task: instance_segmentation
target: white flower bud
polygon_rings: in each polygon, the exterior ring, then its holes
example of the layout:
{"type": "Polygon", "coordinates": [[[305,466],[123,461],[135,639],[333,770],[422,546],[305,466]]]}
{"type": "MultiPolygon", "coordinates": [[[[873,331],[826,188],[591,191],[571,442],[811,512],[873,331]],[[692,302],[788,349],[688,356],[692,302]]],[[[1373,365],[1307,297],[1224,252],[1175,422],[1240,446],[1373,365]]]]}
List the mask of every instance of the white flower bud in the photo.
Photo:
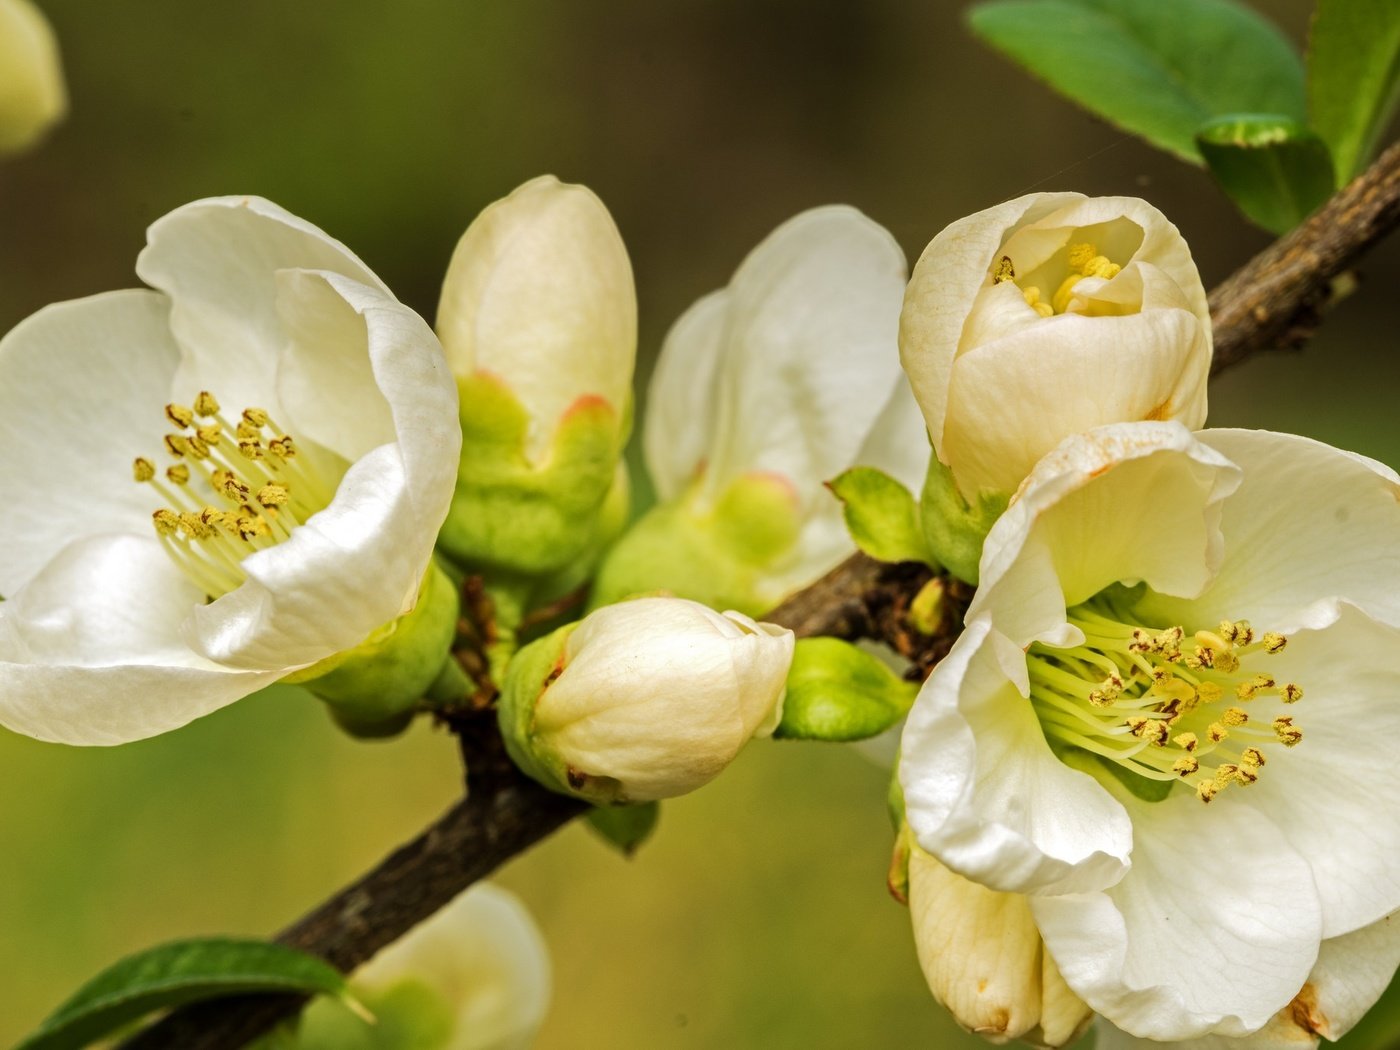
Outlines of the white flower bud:
{"type": "Polygon", "coordinates": [[[51,27],[38,9],[28,0],[0,0],[0,153],[22,150],[32,144],[66,112],[67,100],[57,46],[51,27]]]}
{"type": "Polygon", "coordinates": [[[900,327],[901,358],[919,400],[939,460],[949,467],[965,500],[1012,494],[1034,464],[1066,437],[1104,424],[1144,420],[1179,420],[1191,429],[1203,425],[1206,413],[1206,385],[1212,349],[1209,312],[1205,292],[1185,241],[1161,212],[1136,198],[1087,198],[1077,193],[1040,193],[1008,202],[953,223],[932,241],[915,267],[905,298],[900,327]]]}
{"type": "Polygon", "coordinates": [[[684,794],[705,784],[727,766],[751,737],[769,735],[778,724],[794,642],[792,631],[733,612],[721,614],[695,602],[674,598],[643,598],[605,607],[522,650],[508,669],[501,705],[502,729],[513,758],[532,776],[551,787],[600,803],[647,801],[684,794]]]}

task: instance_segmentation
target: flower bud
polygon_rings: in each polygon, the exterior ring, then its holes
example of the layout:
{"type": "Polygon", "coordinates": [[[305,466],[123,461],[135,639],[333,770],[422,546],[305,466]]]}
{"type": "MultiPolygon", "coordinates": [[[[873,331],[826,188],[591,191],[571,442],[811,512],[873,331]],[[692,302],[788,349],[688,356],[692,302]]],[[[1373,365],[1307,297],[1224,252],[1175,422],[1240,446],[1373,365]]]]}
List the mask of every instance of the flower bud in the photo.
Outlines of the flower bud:
{"type": "Polygon", "coordinates": [[[641,598],[605,607],[522,649],[507,669],[500,707],[500,724],[510,755],[524,771],[550,788],[600,804],[640,802],[681,795],[702,786],[727,766],[751,737],[770,735],[778,723],[795,640],[792,631],[733,612],[721,614],[695,602],[673,598],[641,598]]]}
{"type": "Polygon", "coordinates": [[[932,241],[913,270],[900,321],[900,355],[922,409],[938,459],[950,469],[963,500],[969,505],[1013,494],[1033,465],[1065,437],[1108,423],[1148,420],[1179,420],[1192,429],[1203,425],[1212,342],[1207,298],[1187,245],[1175,227],[1156,209],[1136,198],[1088,198],[1076,193],[1040,193],[1008,202],[953,223],[932,241]]]}
{"type": "Polygon", "coordinates": [[[1066,1046],[1081,1034],[1093,1018],[1092,1010],[1067,987],[1054,960],[1046,951],[1025,895],[997,892],[959,876],[915,845],[908,855],[908,894],[918,957],[932,994],[963,1026],[999,1045],[1019,1038],[1037,1046],[1055,1048],[1066,1046]]]}
{"type": "Polygon", "coordinates": [[[437,320],[438,334],[458,383],[464,439],[456,498],[440,538],[444,549],[465,564],[537,574],[559,571],[599,544],[601,507],[614,486],[616,465],[630,428],[631,384],[636,345],[636,303],[631,268],[622,240],[606,208],[590,190],[545,176],[531,181],[481,212],[458,243],[444,282],[437,320]]]}
{"type": "Polygon", "coordinates": [[[66,112],[67,100],[57,46],[51,27],[38,9],[28,0],[0,0],[0,153],[19,151],[31,145],[66,112]]]}

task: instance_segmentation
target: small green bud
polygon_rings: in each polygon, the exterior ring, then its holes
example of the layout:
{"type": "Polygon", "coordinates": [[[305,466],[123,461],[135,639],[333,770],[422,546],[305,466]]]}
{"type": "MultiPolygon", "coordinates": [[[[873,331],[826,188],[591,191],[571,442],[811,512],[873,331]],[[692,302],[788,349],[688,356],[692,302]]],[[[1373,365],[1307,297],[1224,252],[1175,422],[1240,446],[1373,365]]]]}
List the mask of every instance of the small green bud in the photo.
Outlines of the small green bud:
{"type": "Polygon", "coordinates": [[[992,526],[1005,510],[1009,501],[1009,494],[980,494],[972,504],[960,493],[949,468],[934,455],[931,460],[920,502],[920,508],[925,538],[932,555],[957,578],[974,585],[978,582],[978,569],[984,541],[992,526]]]}
{"type": "Polygon", "coordinates": [[[796,643],[782,719],[774,735],[778,738],[835,741],[866,740],[887,730],[907,714],[919,689],[914,683],[903,680],[878,657],[836,638],[803,638],[796,643]]]}

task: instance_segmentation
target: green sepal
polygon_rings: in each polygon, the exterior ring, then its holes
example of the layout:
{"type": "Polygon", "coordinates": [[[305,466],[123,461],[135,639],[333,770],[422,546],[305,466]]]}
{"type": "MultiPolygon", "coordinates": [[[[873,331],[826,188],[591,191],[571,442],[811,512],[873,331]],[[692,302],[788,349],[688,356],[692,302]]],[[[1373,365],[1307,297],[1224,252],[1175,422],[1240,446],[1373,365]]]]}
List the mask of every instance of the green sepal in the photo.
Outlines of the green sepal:
{"type": "Polygon", "coordinates": [[[954,576],[970,584],[977,584],[980,559],[985,539],[992,526],[1005,510],[1009,501],[1009,494],[981,494],[971,503],[959,492],[951,470],[933,455],[920,500],[920,512],[925,539],[932,556],[954,576]]]}
{"type": "Polygon", "coordinates": [[[120,1030],[155,1011],[211,998],[259,992],[280,992],[330,995],[353,1004],[343,975],[324,961],[287,947],[265,941],[228,938],[198,938],[164,944],[124,958],[90,980],[56,1010],[14,1050],[76,1050],[120,1030]]]}
{"type": "Polygon", "coordinates": [[[878,469],[869,467],[853,467],[827,484],[843,505],[843,512],[848,531],[859,548],[873,559],[888,563],[915,561],[929,563],[933,560],[924,535],[917,500],[901,483],[878,469]]]}
{"type": "Polygon", "coordinates": [[[336,722],[353,735],[368,738],[391,736],[407,727],[421,702],[442,676],[455,636],[460,608],[458,588],[434,560],[425,576],[414,610],[382,627],[354,649],[344,651],[283,679],[284,683],[301,685],[327,704],[336,722]]]}
{"type": "Polygon", "coordinates": [[[772,569],[797,543],[802,523],[796,494],[789,482],[772,474],[754,473],[738,477],[710,508],[701,508],[698,487],[672,502],[658,504],[635,522],[603,559],[593,586],[590,608],[596,608],[639,595],[664,592],[703,603],[719,610],[734,610],[756,617],[767,611],[780,598],[771,585],[772,569]]]}
{"type": "Polygon", "coordinates": [[[809,638],[796,641],[780,723],[773,735],[777,738],[843,742],[866,739],[880,734],[898,722],[910,710],[919,687],[903,679],[876,656],[836,638],[809,638]]]}
{"type": "Polygon", "coordinates": [[[626,857],[630,857],[653,835],[659,819],[659,802],[653,801],[639,804],[594,807],[587,814],[587,821],[592,830],[626,857]]]}
{"type": "Polygon", "coordinates": [[[560,573],[597,546],[616,514],[607,506],[616,483],[616,467],[625,438],[629,416],[598,397],[580,397],[560,419],[545,454],[536,461],[529,454],[530,416],[516,396],[495,377],[480,373],[459,380],[463,444],[454,499],[439,536],[439,547],[460,564],[474,570],[537,577],[560,573]]]}
{"type": "MultiPolygon", "coordinates": [[[[566,642],[578,623],[570,623],[516,651],[505,670],[497,710],[498,724],[509,756],[522,772],[553,791],[578,797],[588,797],[569,784],[565,764],[555,755],[543,748],[534,728],[535,707],[546,688],[562,671],[566,642]]],[[[607,798],[595,800],[600,803],[611,802],[607,798]]]]}
{"type": "Polygon", "coordinates": [[[1249,220],[1272,233],[1282,234],[1300,223],[1331,194],[1335,182],[1331,157],[1322,139],[1298,121],[1277,115],[1239,114],[1209,122],[1200,129],[1195,139],[1213,176],[1249,220]]]}
{"type": "Polygon", "coordinates": [[[887,875],[887,887],[892,897],[901,904],[909,905],[909,871],[911,855],[917,847],[911,829],[907,824],[901,822],[896,828],[896,834],[887,875]]]}
{"type": "Polygon", "coordinates": [[[897,752],[891,772],[887,789],[886,800],[887,812],[893,828],[897,833],[905,826],[906,810],[905,800],[899,776],[899,756],[897,752]]]}

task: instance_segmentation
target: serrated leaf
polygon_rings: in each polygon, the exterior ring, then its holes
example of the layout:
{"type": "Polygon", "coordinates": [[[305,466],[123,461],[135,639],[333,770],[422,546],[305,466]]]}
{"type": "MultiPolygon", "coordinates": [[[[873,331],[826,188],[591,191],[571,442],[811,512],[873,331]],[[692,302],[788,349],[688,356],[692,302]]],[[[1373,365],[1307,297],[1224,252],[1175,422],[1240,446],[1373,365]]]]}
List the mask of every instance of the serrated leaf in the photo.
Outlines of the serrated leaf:
{"type": "Polygon", "coordinates": [[[872,738],[895,724],[910,709],[919,687],[901,677],[876,656],[840,639],[822,638],[798,639],[789,673],[781,723],[773,735],[777,738],[843,742],[872,738]]]}
{"type": "Polygon", "coordinates": [[[871,557],[884,562],[931,561],[915,498],[901,483],[878,469],[867,467],[856,467],[846,471],[828,484],[843,506],[843,511],[849,532],[859,548],[871,557]]]}
{"type": "Polygon", "coordinates": [[[348,999],[345,976],[322,960],[271,942],[230,938],[202,938],[169,943],[124,958],[82,986],[14,1050],[76,1050],[158,1010],[216,997],[259,992],[322,994],[348,999]]]}
{"type": "Polygon", "coordinates": [[[1202,163],[1195,141],[1196,130],[1211,119],[1233,113],[1279,113],[1300,121],[1305,120],[1305,90],[1301,59],[1279,29],[1246,6],[1223,0],[995,0],[971,9],[969,23],[979,37],[1077,103],[1126,130],[1193,163],[1202,163]]]}
{"type": "Polygon", "coordinates": [[[630,856],[652,836],[659,819],[659,803],[654,802],[617,806],[594,807],[587,814],[588,824],[598,835],[625,855],[630,856]]]}
{"type": "Polygon", "coordinates": [[[1330,148],[1339,186],[1353,177],[1369,159],[1379,136],[1400,97],[1400,8],[1394,0],[1319,0],[1311,29],[1307,61],[1309,110],[1313,126],[1330,148]]]}
{"type": "Polygon", "coordinates": [[[1318,135],[1290,118],[1267,115],[1237,115],[1208,123],[1197,135],[1198,145],[1214,177],[1249,219],[1270,232],[1280,235],[1300,223],[1328,197],[1334,188],[1332,161],[1326,145],[1318,135]]]}

